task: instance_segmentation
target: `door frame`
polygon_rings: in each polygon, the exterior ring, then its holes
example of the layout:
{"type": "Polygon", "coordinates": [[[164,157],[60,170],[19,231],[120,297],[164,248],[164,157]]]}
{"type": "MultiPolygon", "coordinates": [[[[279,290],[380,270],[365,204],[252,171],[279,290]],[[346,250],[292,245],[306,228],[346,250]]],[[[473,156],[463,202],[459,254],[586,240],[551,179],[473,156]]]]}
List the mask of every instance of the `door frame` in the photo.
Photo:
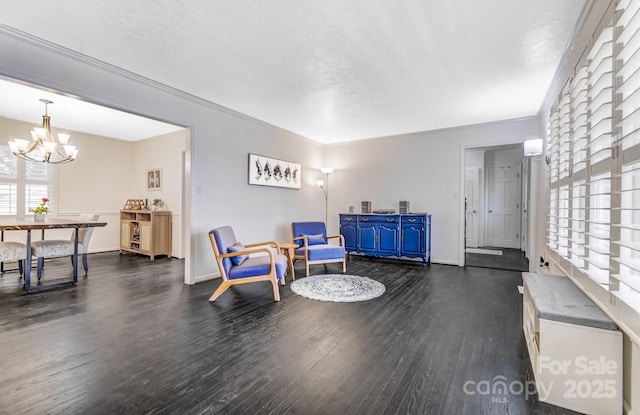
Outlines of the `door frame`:
{"type": "MultiPolygon", "coordinates": [[[[466,176],[467,172],[471,171],[471,173],[475,175],[476,189],[477,193],[475,196],[475,209],[476,209],[474,221],[476,247],[482,246],[481,244],[484,238],[480,228],[481,220],[481,212],[484,208],[482,198],[478,196],[484,192],[483,187],[485,186],[482,182],[484,177],[483,168],[467,167],[465,162],[465,185],[466,183],[466,176]]],[[[466,221],[468,208],[466,186],[465,188],[463,196],[466,206],[465,207],[465,223],[464,221],[465,229],[465,248],[469,247],[467,244],[468,227],[468,222],[466,221]]]]}
{"type": "MultiPolygon", "coordinates": [[[[459,218],[458,227],[458,266],[464,267],[465,263],[465,221],[466,217],[465,202],[465,182],[466,154],[467,150],[472,150],[491,149],[494,147],[499,147],[516,144],[523,145],[526,138],[521,139],[496,143],[489,143],[482,145],[477,144],[461,145],[460,150],[459,179],[459,190],[458,205],[459,211],[458,220],[459,218]]],[[[521,180],[525,180],[524,174],[521,175],[521,180]]],[[[529,215],[527,220],[531,221],[531,215],[529,215]]],[[[521,212],[520,218],[521,222],[523,217],[521,212]]],[[[531,224],[523,224],[523,226],[528,226],[531,224]]],[[[521,203],[520,209],[522,209],[523,204],[521,203]]],[[[523,173],[523,169],[520,171],[523,173]]]]}

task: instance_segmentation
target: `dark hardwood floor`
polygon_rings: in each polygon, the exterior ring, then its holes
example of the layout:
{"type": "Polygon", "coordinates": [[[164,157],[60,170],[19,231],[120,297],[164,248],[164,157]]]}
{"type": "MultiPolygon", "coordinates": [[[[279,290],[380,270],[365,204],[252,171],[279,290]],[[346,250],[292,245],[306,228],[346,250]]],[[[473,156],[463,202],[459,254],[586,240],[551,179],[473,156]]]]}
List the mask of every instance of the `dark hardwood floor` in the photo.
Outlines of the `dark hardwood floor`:
{"type": "MultiPolygon", "coordinates": [[[[516,288],[521,282],[520,272],[433,264],[429,266],[392,260],[351,259],[347,273],[371,277],[387,285],[385,294],[377,299],[356,303],[329,303],[305,299],[292,293],[288,284],[281,288],[282,302],[274,303],[269,283],[259,283],[231,288],[214,303],[207,302],[220,280],[189,286],[183,284],[183,260],[160,258],[150,262],[147,258],[129,254],[107,253],[89,255],[89,275],[80,279],[78,286],[28,295],[21,293],[16,272],[0,276],[0,414],[137,414],[148,413],[205,414],[568,414],[574,413],[542,403],[518,390],[531,378],[521,327],[522,299],[516,288]],[[486,390],[504,380],[513,392],[502,394],[486,390]]],[[[70,272],[69,260],[49,261],[45,268],[47,275],[70,272]]],[[[312,266],[313,273],[338,272],[340,265],[312,266]]],[[[299,262],[298,275],[304,275],[299,262]]]]}
{"type": "Polygon", "coordinates": [[[518,249],[500,248],[488,248],[502,251],[502,255],[496,255],[473,253],[465,252],[465,265],[470,266],[506,270],[526,272],[529,270],[529,262],[522,251],[518,249]]]}

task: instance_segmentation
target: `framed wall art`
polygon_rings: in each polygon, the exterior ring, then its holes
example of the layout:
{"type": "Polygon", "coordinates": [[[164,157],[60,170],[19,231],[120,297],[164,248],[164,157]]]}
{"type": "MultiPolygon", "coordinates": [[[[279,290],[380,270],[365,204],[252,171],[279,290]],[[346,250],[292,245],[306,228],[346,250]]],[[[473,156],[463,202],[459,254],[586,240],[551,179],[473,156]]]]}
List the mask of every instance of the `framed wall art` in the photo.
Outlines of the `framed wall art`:
{"type": "Polygon", "coordinates": [[[250,153],[248,164],[248,178],[249,184],[256,185],[281,187],[295,189],[301,189],[301,165],[298,163],[290,162],[250,153]]]}
{"type": "Polygon", "coordinates": [[[147,171],[147,190],[162,190],[162,169],[151,169],[147,171]]]}

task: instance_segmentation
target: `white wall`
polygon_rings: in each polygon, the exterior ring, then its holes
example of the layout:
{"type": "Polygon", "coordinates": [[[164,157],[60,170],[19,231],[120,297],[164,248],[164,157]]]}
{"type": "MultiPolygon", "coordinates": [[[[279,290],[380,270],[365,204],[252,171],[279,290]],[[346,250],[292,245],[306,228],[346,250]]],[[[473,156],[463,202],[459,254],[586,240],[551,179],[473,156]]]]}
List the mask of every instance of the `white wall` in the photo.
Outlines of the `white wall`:
{"type": "Polygon", "coordinates": [[[325,150],[325,164],[336,169],[330,176],[329,217],[329,231],[338,232],[338,214],[347,212],[348,206],[353,205],[359,212],[361,200],[371,200],[374,208],[398,208],[398,200],[408,200],[412,211],[427,211],[432,214],[432,261],[447,264],[460,264],[463,259],[463,242],[464,154],[466,148],[518,143],[528,138],[540,136],[538,120],[534,118],[523,119],[410,134],[327,146],[325,150]]]}
{"type": "Polygon", "coordinates": [[[184,216],[182,210],[183,173],[182,158],[187,146],[187,141],[190,137],[187,128],[176,132],[155,137],[133,143],[133,159],[131,180],[134,188],[129,199],[147,199],[150,207],[154,199],[161,199],[165,202],[164,210],[172,211],[172,257],[184,258],[182,243],[183,222],[184,216]],[[148,190],[146,179],[147,170],[162,168],[161,190],[148,190]]]}

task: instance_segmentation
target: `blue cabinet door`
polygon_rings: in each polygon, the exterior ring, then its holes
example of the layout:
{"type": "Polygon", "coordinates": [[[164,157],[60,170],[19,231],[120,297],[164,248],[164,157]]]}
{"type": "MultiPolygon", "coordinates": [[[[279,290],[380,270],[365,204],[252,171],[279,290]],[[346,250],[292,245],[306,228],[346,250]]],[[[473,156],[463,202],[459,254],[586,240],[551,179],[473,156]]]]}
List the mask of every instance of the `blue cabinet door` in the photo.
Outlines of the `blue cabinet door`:
{"type": "Polygon", "coordinates": [[[371,223],[366,223],[358,225],[358,251],[367,254],[372,255],[376,255],[376,228],[375,224],[371,223]]]}
{"type": "Polygon", "coordinates": [[[380,253],[387,255],[399,255],[399,227],[397,223],[393,224],[382,224],[378,225],[379,245],[379,249],[380,253]]]}
{"type": "Polygon", "coordinates": [[[402,224],[402,255],[412,257],[418,256],[421,257],[424,255],[425,243],[424,225],[420,224],[402,224]]]}
{"type": "Polygon", "coordinates": [[[345,241],[345,249],[348,251],[356,251],[357,247],[356,223],[349,222],[341,224],[340,228],[340,232],[343,236],[345,241]]]}

